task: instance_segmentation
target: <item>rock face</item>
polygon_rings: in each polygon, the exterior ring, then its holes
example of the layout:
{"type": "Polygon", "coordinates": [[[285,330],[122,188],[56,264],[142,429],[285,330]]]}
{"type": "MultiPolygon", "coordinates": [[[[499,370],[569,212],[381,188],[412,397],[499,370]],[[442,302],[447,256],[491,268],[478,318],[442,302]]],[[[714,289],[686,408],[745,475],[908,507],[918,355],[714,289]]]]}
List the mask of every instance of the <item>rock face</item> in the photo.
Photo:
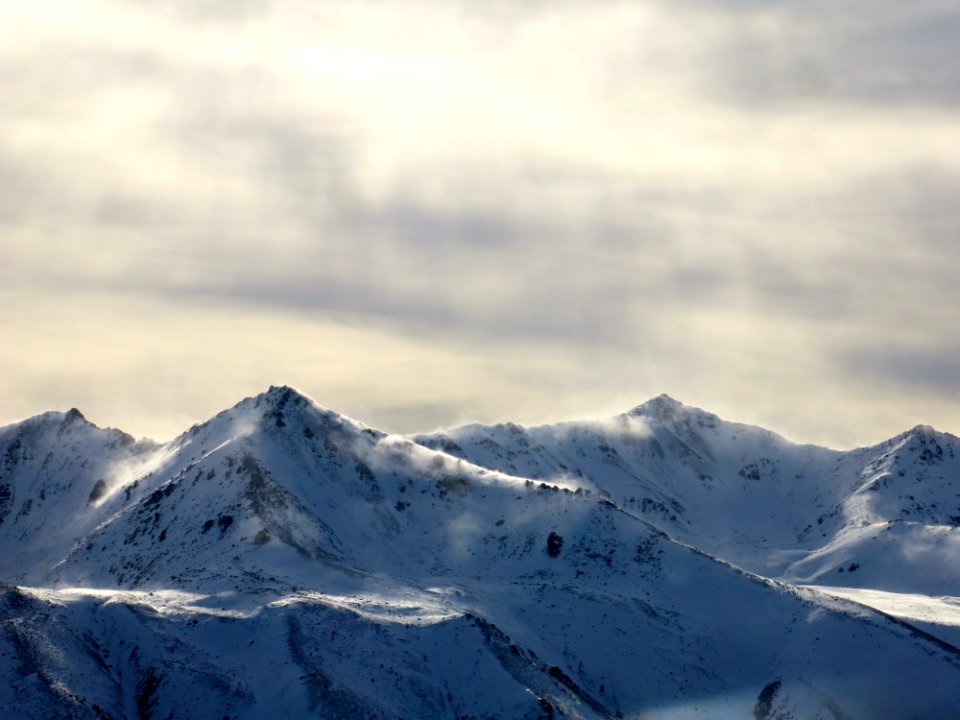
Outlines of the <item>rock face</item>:
{"type": "Polygon", "coordinates": [[[954,541],[948,494],[958,492],[956,439],[921,427],[874,448],[845,453],[795,446],[766,431],[735,425],[662,396],[613,420],[536,428],[472,426],[416,439],[388,435],[320,407],[288,387],[278,387],[244,401],[163,446],[94,427],[78,413],[50,413],[0,429],[0,619],[0,705],[22,718],[397,718],[850,718],[953,717],[960,698],[960,651],[941,633],[795,583],[799,577],[842,576],[849,586],[892,589],[915,578],[882,554],[909,530],[931,541],[934,527],[954,541]],[[882,524],[880,540],[863,532],[882,524]]]}

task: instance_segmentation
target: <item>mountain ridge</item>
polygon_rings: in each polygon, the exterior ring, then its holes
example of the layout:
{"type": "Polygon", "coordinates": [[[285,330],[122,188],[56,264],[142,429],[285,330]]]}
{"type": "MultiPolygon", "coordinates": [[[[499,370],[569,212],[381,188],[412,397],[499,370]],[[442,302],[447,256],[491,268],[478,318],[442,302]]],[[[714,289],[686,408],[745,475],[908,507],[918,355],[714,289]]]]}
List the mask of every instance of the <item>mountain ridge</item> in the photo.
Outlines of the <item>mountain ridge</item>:
{"type": "MultiPolygon", "coordinates": [[[[392,436],[322,407],[288,386],[274,386],[190,428],[169,443],[154,444],[62,414],[0,430],[1,486],[12,488],[6,522],[0,523],[0,677],[0,701],[23,717],[181,718],[183,706],[207,715],[266,720],[280,703],[291,717],[607,718],[778,717],[909,717],[919,706],[925,718],[951,718],[960,678],[960,654],[950,627],[904,619],[787,577],[790,567],[823,585],[823,565],[861,546],[818,547],[776,565],[771,554],[800,552],[775,542],[800,532],[803,519],[761,544],[759,538],[784,524],[789,508],[765,522],[755,512],[785,487],[795,503],[803,496],[795,471],[807,467],[854,487],[821,504],[830,538],[845,540],[854,511],[917,514],[923,495],[908,505],[872,505],[874,497],[900,501],[899,480],[933,488],[954,487],[954,446],[938,435],[908,432],[879,452],[842,453],[792,444],[772,433],[724,421],[661,396],[613,418],[537,427],[475,425],[429,436],[392,436]],[[735,529],[754,552],[738,556],[716,538],[735,529]],[[736,509],[753,494],[762,500],[736,509]]],[[[855,593],[860,579],[900,577],[876,558],[852,572],[844,555],[846,593],[855,593]]],[[[897,548],[898,530],[878,541],[897,548]]]]}
{"type": "MultiPolygon", "coordinates": [[[[173,438],[178,437],[243,404],[260,399],[269,400],[284,397],[294,397],[307,402],[318,410],[345,418],[355,423],[370,427],[359,420],[320,404],[307,394],[288,384],[270,385],[265,391],[245,397],[233,406],[217,413],[206,420],[199,421],[173,438]]],[[[942,431],[930,425],[921,423],[876,443],[841,450],[817,443],[795,441],[780,432],[749,423],[723,420],[728,423],[748,428],[760,429],[797,446],[810,446],[838,452],[848,452],[877,447],[887,442],[892,442],[905,435],[926,432],[956,440],[960,438],[947,431],[942,431]]],[[[697,406],[687,404],[666,393],[661,393],[626,410],[611,416],[601,416],[613,418],[625,415],[642,415],[654,408],[664,408],[658,411],[664,413],[685,411],[716,420],[721,420],[718,415],[697,406]]],[[[90,420],[76,406],[64,411],[53,410],[45,411],[0,425],[0,433],[6,430],[30,421],[35,421],[47,418],[71,418],[80,420],[102,430],[114,430],[137,440],[160,444],[166,443],[148,436],[135,437],[121,428],[110,426],[100,426],[90,420]]],[[[425,436],[470,427],[488,427],[500,425],[513,426],[524,429],[588,421],[599,418],[592,416],[544,423],[524,424],[506,420],[491,423],[479,422],[461,423],[450,428],[423,432],[402,433],[406,436],[425,436]]]]}

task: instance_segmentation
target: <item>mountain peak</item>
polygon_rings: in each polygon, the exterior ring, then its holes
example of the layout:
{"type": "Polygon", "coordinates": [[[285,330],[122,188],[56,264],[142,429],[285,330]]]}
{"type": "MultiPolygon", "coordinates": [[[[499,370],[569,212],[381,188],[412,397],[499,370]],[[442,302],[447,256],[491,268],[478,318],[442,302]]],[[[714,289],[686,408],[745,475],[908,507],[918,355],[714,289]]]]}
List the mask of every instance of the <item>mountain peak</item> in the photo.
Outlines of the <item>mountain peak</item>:
{"type": "Polygon", "coordinates": [[[4,427],[11,429],[55,429],[59,432],[63,432],[73,425],[80,427],[85,426],[97,427],[87,420],[79,410],[74,407],[67,411],[49,411],[38,414],[13,423],[4,427]]]}
{"type": "Polygon", "coordinates": [[[896,445],[902,447],[918,445],[924,445],[930,442],[944,441],[949,443],[954,437],[948,433],[942,433],[938,431],[932,426],[924,424],[919,424],[885,441],[885,444],[896,445]]]}
{"type": "Polygon", "coordinates": [[[268,389],[256,395],[250,396],[239,402],[235,407],[255,408],[264,410],[268,412],[277,411],[282,412],[285,408],[300,407],[310,407],[328,413],[334,414],[333,412],[318,405],[310,398],[289,385],[271,385],[268,389]]]}
{"type": "Polygon", "coordinates": [[[382,432],[335,411],[321,405],[289,385],[274,385],[258,395],[243,400],[235,407],[253,411],[260,416],[263,427],[287,428],[291,423],[298,428],[305,427],[305,432],[322,433],[324,428],[335,427],[350,428],[380,436],[385,435],[382,432]]]}
{"type": "Polygon", "coordinates": [[[282,404],[286,404],[292,400],[300,404],[304,402],[312,403],[312,401],[305,395],[289,385],[284,384],[282,385],[272,385],[265,391],[257,396],[258,399],[262,399],[282,404]]]}
{"type": "Polygon", "coordinates": [[[253,407],[263,411],[264,420],[279,427],[284,427],[289,416],[298,414],[297,410],[312,409],[324,415],[332,416],[337,414],[319,406],[312,400],[289,385],[272,385],[265,391],[242,402],[241,406],[248,403],[253,407]]]}
{"type": "Polygon", "coordinates": [[[64,420],[68,422],[79,421],[86,422],[86,418],[77,408],[73,407],[68,410],[64,415],[64,420]]]}
{"type": "Polygon", "coordinates": [[[679,412],[683,410],[686,406],[665,393],[663,393],[637,406],[628,413],[631,415],[642,415],[656,419],[667,420],[676,417],[679,412]]]}

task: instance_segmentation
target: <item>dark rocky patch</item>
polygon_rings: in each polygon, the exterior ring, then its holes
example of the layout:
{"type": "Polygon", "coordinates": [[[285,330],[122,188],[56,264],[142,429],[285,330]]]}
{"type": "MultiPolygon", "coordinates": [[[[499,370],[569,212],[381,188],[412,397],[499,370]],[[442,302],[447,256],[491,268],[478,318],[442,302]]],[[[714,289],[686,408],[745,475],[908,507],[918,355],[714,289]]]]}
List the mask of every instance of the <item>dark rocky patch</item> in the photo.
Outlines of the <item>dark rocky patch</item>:
{"type": "Polygon", "coordinates": [[[106,494],[106,484],[103,479],[98,479],[94,485],[88,497],[88,504],[94,504],[106,494]]]}
{"type": "Polygon", "coordinates": [[[551,557],[557,557],[560,555],[564,542],[562,537],[555,532],[551,531],[547,538],[546,545],[547,554],[551,557]]]}

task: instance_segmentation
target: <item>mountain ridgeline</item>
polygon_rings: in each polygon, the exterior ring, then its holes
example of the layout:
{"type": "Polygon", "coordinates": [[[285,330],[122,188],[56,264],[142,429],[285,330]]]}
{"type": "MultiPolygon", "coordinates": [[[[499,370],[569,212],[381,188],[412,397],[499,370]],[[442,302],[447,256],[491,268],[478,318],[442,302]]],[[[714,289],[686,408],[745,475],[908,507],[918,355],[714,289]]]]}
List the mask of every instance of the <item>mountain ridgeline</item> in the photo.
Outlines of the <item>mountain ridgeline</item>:
{"type": "Polygon", "coordinates": [[[729,422],[661,396],[617,417],[536,427],[474,425],[421,436],[392,436],[325,409],[288,387],[273,387],[162,444],[95,427],[77,411],[47,413],[0,429],[0,705],[19,718],[320,718],[858,718],[952,718],[960,701],[960,657],[953,625],[931,617],[916,621],[842,598],[843,592],[875,591],[941,598],[960,596],[960,442],[922,426],[873,447],[844,452],[793,444],[768,431],[729,422]]]}

